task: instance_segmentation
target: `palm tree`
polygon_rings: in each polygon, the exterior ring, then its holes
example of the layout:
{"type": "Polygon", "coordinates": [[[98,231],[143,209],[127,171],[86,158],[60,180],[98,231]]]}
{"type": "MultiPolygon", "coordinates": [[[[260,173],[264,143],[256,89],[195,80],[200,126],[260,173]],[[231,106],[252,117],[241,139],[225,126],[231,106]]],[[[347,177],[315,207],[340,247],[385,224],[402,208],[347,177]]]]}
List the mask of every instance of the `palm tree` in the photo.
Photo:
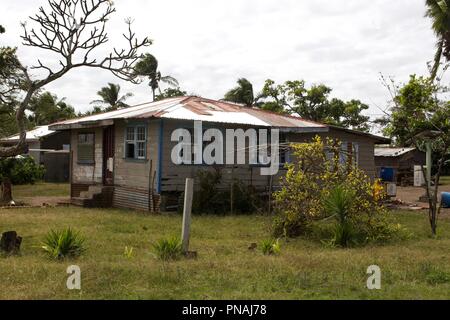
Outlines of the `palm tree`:
{"type": "Polygon", "coordinates": [[[111,83],[108,83],[108,86],[100,88],[102,89],[96,93],[102,98],[99,100],[95,100],[90,103],[95,104],[99,103],[107,106],[106,111],[117,110],[115,109],[129,107],[125,102],[125,100],[133,95],[132,93],[127,93],[124,95],[120,96],[120,85],[111,83]]]}
{"type": "Polygon", "coordinates": [[[249,107],[254,104],[255,100],[252,83],[248,80],[244,78],[237,79],[238,86],[228,91],[224,96],[224,100],[237,103],[241,103],[249,107]]]}
{"type": "Polygon", "coordinates": [[[450,12],[449,8],[450,4],[450,0],[426,0],[427,10],[425,16],[431,18],[432,22],[432,28],[438,39],[436,46],[436,53],[434,58],[434,62],[431,71],[431,78],[435,80],[442,56],[447,60],[445,61],[450,61],[450,12]]]}
{"type": "Polygon", "coordinates": [[[158,69],[158,62],[156,58],[152,55],[147,52],[141,60],[136,63],[135,68],[135,72],[138,76],[147,77],[149,80],[149,85],[152,90],[153,98],[154,102],[156,98],[156,90],[158,90],[160,96],[161,94],[160,84],[159,86],[160,81],[164,82],[173,87],[178,87],[179,85],[178,81],[174,77],[170,76],[162,76],[160,71],[158,69]]]}

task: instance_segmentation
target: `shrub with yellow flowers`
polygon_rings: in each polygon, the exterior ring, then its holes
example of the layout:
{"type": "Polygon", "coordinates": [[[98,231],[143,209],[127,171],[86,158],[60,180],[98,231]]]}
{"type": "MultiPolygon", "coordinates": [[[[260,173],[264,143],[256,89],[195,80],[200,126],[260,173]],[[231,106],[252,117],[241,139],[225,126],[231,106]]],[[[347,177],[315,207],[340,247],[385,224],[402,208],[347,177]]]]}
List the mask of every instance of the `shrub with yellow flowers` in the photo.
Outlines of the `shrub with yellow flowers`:
{"type": "Polygon", "coordinates": [[[309,232],[316,222],[331,218],[325,207],[325,201],[336,188],[344,189],[347,193],[351,193],[352,197],[345,209],[349,224],[350,224],[357,242],[366,242],[374,240],[384,240],[389,238],[394,229],[388,222],[387,217],[388,213],[382,204],[384,189],[377,182],[373,183],[369,177],[350,160],[351,156],[345,157],[339,141],[328,139],[324,142],[318,135],[312,142],[291,144],[291,148],[294,161],[286,165],[288,170],[281,182],[281,189],[274,193],[276,215],[273,225],[273,233],[275,237],[296,237],[309,232]]]}

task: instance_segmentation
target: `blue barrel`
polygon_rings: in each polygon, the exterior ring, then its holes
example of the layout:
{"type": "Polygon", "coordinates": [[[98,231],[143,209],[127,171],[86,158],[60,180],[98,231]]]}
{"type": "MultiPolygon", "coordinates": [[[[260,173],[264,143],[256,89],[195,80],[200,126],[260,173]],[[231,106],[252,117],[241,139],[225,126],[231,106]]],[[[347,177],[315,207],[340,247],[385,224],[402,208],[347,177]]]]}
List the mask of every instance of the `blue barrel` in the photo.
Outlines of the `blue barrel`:
{"type": "Polygon", "coordinates": [[[442,192],[441,195],[441,199],[442,207],[445,208],[450,208],[450,192],[442,192]]]}
{"type": "Polygon", "coordinates": [[[382,181],[390,182],[394,182],[394,168],[390,168],[384,167],[380,169],[380,177],[382,181]]]}

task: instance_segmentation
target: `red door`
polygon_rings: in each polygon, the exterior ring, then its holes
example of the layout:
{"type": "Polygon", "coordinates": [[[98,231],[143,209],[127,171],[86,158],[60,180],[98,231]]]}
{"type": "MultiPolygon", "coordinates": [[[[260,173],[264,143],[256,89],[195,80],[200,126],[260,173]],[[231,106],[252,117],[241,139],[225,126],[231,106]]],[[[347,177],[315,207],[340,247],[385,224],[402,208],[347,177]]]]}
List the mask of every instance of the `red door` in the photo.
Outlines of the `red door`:
{"type": "Polygon", "coordinates": [[[113,170],[114,172],[114,132],[115,134],[114,126],[110,126],[105,128],[103,132],[103,184],[106,185],[110,185],[110,186],[114,184],[114,178],[113,180],[114,175],[113,170]]]}

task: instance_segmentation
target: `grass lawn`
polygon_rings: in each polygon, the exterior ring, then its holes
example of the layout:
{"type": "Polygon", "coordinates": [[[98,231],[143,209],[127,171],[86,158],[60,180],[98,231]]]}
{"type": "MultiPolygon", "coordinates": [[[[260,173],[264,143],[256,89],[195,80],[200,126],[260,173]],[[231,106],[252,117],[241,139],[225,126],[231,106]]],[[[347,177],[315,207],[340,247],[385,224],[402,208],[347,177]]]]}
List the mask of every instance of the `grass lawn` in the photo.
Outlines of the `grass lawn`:
{"type": "Polygon", "coordinates": [[[111,209],[89,209],[70,207],[0,210],[0,231],[15,230],[23,237],[21,256],[0,257],[0,299],[225,299],[401,299],[450,299],[450,220],[447,216],[439,222],[440,235],[438,239],[429,239],[429,228],[424,214],[412,212],[396,212],[396,218],[414,234],[413,238],[389,245],[350,249],[328,248],[317,242],[303,239],[291,240],[283,243],[280,256],[264,256],[261,252],[247,250],[251,242],[258,242],[267,237],[270,218],[259,216],[238,216],[228,217],[206,216],[194,216],[191,239],[191,250],[198,250],[198,259],[161,262],[152,255],[152,243],[161,238],[180,234],[181,217],[177,215],[152,216],[132,211],[111,209]],[[54,262],[44,256],[38,246],[45,233],[52,228],[68,227],[79,229],[87,238],[88,251],[77,260],[54,262]],[[373,264],[380,266],[382,273],[382,290],[366,290],[366,268],[373,264]],[[80,265],[82,276],[81,291],[66,289],[66,268],[72,264],[80,265]],[[123,255],[125,246],[134,247],[134,255],[130,260],[123,255]]]}
{"type": "Polygon", "coordinates": [[[55,183],[37,182],[32,185],[15,185],[12,187],[12,191],[14,199],[21,199],[31,197],[62,197],[70,195],[70,183],[55,183]]]}
{"type": "Polygon", "coordinates": [[[450,176],[442,176],[444,177],[440,177],[440,184],[445,185],[450,185],[450,176]]]}

